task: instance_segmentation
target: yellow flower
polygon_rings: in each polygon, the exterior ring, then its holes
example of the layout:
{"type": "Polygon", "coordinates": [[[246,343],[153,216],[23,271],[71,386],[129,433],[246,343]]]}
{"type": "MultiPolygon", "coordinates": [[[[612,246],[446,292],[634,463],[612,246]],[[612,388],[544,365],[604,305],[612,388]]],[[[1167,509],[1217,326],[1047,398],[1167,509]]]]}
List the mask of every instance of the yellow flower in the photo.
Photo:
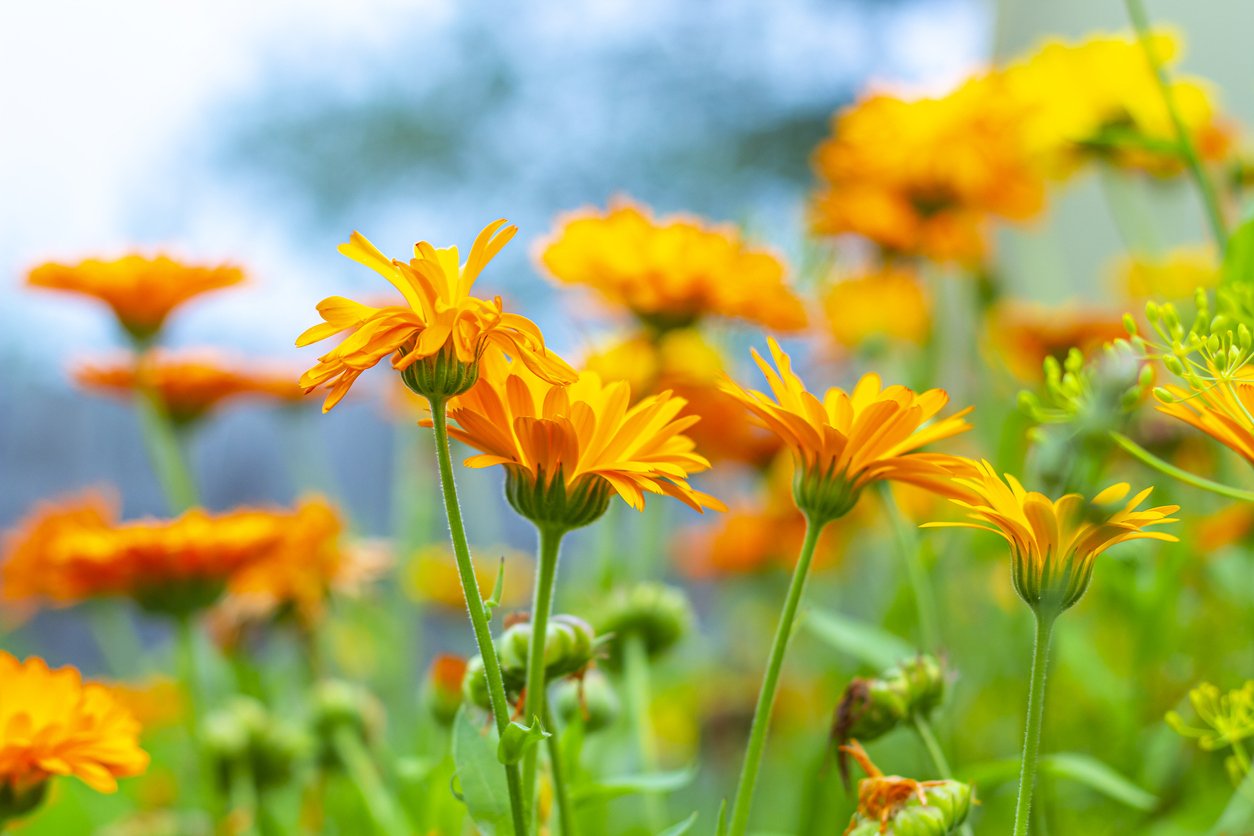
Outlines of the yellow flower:
{"type": "MultiPolygon", "coordinates": [[[[1183,169],[1175,149],[1176,133],[1152,70],[1137,39],[1130,35],[1095,35],[1078,42],[1045,40],[1032,52],[1010,63],[1005,72],[1008,95],[1027,105],[1020,128],[1032,153],[1043,160],[1054,176],[1065,177],[1076,171],[1084,161],[1097,158],[1119,166],[1160,174],[1173,174],[1183,169]]],[[[1176,76],[1171,89],[1187,132],[1205,160],[1223,157],[1231,142],[1228,131],[1219,123],[1210,87],[1200,79],[1176,76]]],[[[1179,37],[1163,29],[1151,36],[1155,56],[1169,68],[1177,62],[1182,51],[1179,37]]]]}
{"type": "Polygon", "coordinates": [[[981,461],[974,476],[955,478],[955,486],[969,495],[951,500],[967,510],[971,522],[930,522],[922,527],[964,527],[989,531],[1003,537],[1011,547],[1013,585],[1022,599],[1034,608],[1042,605],[1058,613],[1075,604],[1087,589],[1096,557],[1116,544],[1138,539],[1177,541],[1175,536],[1146,528],[1178,521],[1169,516],[1180,508],[1174,505],[1138,509],[1153,489],[1149,487],[1124,502],[1130,490],[1128,483],[1119,483],[1106,488],[1090,500],[1073,492],[1053,501],[1040,492],[1028,491],[1009,473],[1003,481],[987,461],[981,461]]]}
{"type": "Polygon", "coordinates": [[[1127,336],[1121,313],[1070,305],[1055,307],[1017,302],[1004,302],[988,313],[985,326],[990,355],[1000,361],[1017,378],[1024,381],[1040,381],[1043,377],[1043,365],[1046,357],[1053,357],[1062,364],[1071,348],[1077,348],[1087,355],[1111,341],[1127,336]]]}
{"type": "MultiPolygon", "coordinates": [[[[401,577],[402,588],[411,599],[440,605],[464,613],[465,601],[452,549],[447,542],[425,545],[414,554],[404,567],[401,577]]],[[[501,604],[508,607],[521,605],[527,600],[533,568],[530,556],[509,547],[494,546],[475,550],[480,556],[475,565],[477,583],[481,596],[486,599],[493,593],[501,558],[505,560],[504,588],[501,604]]]]}
{"type": "Polygon", "coordinates": [[[545,268],[560,282],[590,286],[611,302],[625,307],[641,319],[660,330],[689,325],[705,315],[739,318],[778,330],[798,330],[807,323],[804,304],[785,283],[785,264],[769,251],[748,247],[735,228],[714,226],[696,217],[653,218],[648,209],[620,199],[604,211],[589,209],[567,215],[539,256],[545,268]]]}
{"type": "Polygon", "coordinates": [[[200,351],[180,352],[150,352],[137,359],[127,358],[102,362],[83,362],[72,371],[78,385],[104,393],[130,397],[147,387],[155,392],[172,420],[181,424],[190,424],[204,417],[225,402],[258,396],[292,404],[303,400],[305,394],[286,370],[267,370],[254,363],[232,363],[211,352],[200,351]]]}
{"type": "Polygon", "coordinates": [[[710,467],[683,432],[699,419],[695,416],[678,417],[686,402],[666,392],[649,396],[632,405],[629,386],[622,382],[604,383],[596,373],[582,372],[570,386],[558,386],[541,379],[525,367],[496,353],[485,357],[479,385],[450,402],[449,416],[458,426],[449,428],[451,436],[483,452],[466,460],[466,466],[478,468],[501,464],[507,468],[507,495],[521,515],[543,524],[585,525],[602,514],[613,492],[634,508],[643,509],[645,493],[671,496],[700,511],[704,508],[724,509],[719,501],[691,487],[688,477],[710,467]]]}
{"type": "Polygon", "coordinates": [[[935,388],[918,394],[903,386],[882,387],[878,375],[866,374],[849,394],[833,386],[820,402],[791,369],[791,360],[772,337],[768,342],[775,369],[754,348],[753,355],[775,398],[726,381],[723,389],[742,403],[763,424],[781,437],[797,458],[798,468],[793,493],[800,509],[826,522],[844,515],[854,507],[863,488],[877,480],[910,483],[945,495],[952,492],[948,485],[953,476],[970,468],[966,461],[950,455],[918,452],[919,448],[971,429],[963,417],[971,411],[970,407],[935,423],[929,423],[949,401],[946,392],[935,388]]]}
{"type": "Polygon", "coordinates": [[[1202,389],[1191,393],[1174,386],[1165,387],[1173,400],[1156,404],[1158,411],[1183,421],[1202,431],[1240,455],[1254,466],[1254,382],[1217,380],[1202,389]]]}
{"type": "Polygon", "coordinates": [[[1004,94],[998,75],[990,74],[969,80],[949,94],[936,98],[904,99],[887,93],[867,96],[834,116],[831,135],[816,148],[812,163],[820,184],[810,204],[810,225],[815,233],[828,235],[857,234],[889,251],[921,255],[941,261],[978,262],[988,253],[988,222],[992,219],[1026,220],[1042,210],[1045,187],[1037,166],[1020,143],[1018,126],[1024,107],[1004,94]]]}
{"type": "Polygon", "coordinates": [[[457,247],[437,249],[425,241],[415,244],[413,260],[389,260],[357,231],[338,251],[379,273],[399,291],[406,304],[375,308],[340,297],[328,297],[317,306],[324,322],[308,329],[297,338],[297,346],[306,346],[345,331],[351,332],[333,349],[319,358],[318,363],[301,377],[300,385],[310,391],[321,386],[329,389],[323,412],[338,404],[361,373],[392,354],[392,367],[401,373],[407,385],[421,394],[448,397],[473,385],[479,359],[490,344],[518,358],[538,375],[556,384],[574,380],[575,372],[557,356],[546,351],[540,329],[524,317],[503,311],[500,296],[489,302],[469,295],[473,285],[486,264],[511,240],[518,228],[499,219],[488,225],[475,239],[466,264],[460,264],[457,247]]]}
{"type": "Polygon", "coordinates": [[[116,701],[105,686],[84,682],[79,671],[71,667],[51,670],[43,659],[33,657],[21,662],[8,653],[0,650],[0,785],[22,793],[40,790],[51,777],[61,775],[77,777],[93,789],[108,794],[117,790],[117,779],[139,775],[146,770],[150,757],[138,746],[139,723],[116,701]]]}
{"type": "Polygon", "coordinates": [[[1221,272],[1213,248],[1207,246],[1178,247],[1159,257],[1142,256],[1123,259],[1117,267],[1118,285],[1123,294],[1130,299],[1192,300],[1197,288],[1215,288],[1219,283],[1221,272]]]}
{"type": "Polygon", "coordinates": [[[884,267],[872,272],[843,279],[832,284],[823,295],[823,304],[830,332],[838,344],[850,349],[856,349],[877,340],[898,341],[920,345],[926,340],[931,324],[931,307],[927,294],[914,271],[893,267],[884,267]]]}
{"type": "Polygon", "coordinates": [[[124,329],[138,341],[147,341],[159,331],[170,313],[186,301],[207,292],[240,283],[245,277],[239,268],[228,265],[206,266],[182,263],[163,255],[153,257],[131,254],[112,261],[91,259],[72,265],[50,262],[33,269],[27,277],[27,285],[75,293],[97,299],[109,306],[124,329]]]}
{"type": "Polygon", "coordinates": [[[118,681],[101,683],[117,703],[136,719],[144,734],[166,727],[175,726],[183,717],[185,697],[181,684],[172,678],[161,676],[153,676],[141,681],[132,682],[118,681]]]}

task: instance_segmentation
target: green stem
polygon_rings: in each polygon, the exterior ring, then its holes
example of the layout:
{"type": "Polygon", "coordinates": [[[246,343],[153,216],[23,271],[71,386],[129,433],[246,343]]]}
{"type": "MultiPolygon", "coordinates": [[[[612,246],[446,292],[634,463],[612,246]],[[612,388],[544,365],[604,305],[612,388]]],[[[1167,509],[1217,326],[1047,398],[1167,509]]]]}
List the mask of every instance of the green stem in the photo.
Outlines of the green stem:
{"type": "Polygon", "coordinates": [[[729,830],[730,836],[745,836],[754,793],[765,745],[771,712],[778,687],[781,670],[819,535],[827,521],[817,522],[807,516],[806,533],[797,564],[791,580],[772,645],[753,718],[749,739],[734,801],[729,830]]]}
{"type": "Polygon", "coordinates": [[[387,790],[375,764],[365,746],[358,731],[345,724],[335,729],[332,738],[333,746],[347,774],[359,791],[377,831],[387,835],[410,833],[411,829],[396,802],[387,790]]]}
{"type": "MultiPolygon", "coordinates": [[[[563,529],[538,525],[538,548],[536,573],[531,614],[531,635],[527,658],[527,667],[524,696],[524,722],[529,723],[546,715],[546,665],[545,642],[549,617],[551,613],[561,541],[564,534],[563,529]]],[[[523,776],[524,798],[529,807],[534,804],[536,785],[538,747],[532,746],[525,752],[523,760],[523,776]]],[[[551,733],[554,729],[545,729],[551,733]]]]}
{"type": "Polygon", "coordinates": [[[112,675],[119,678],[125,678],[133,675],[143,667],[144,650],[129,612],[113,600],[96,600],[86,602],[86,609],[89,617],[92,635],[112,675]]]}
{"type": "Polygon", "coordinates": [[[229,805],[233,814],[238,815],[242,812],[245,818],[238,830],[231,830],[241,836],[252,836],[257,833],[258,803],[256,787],[249,759],[246,755],[231,765],[228,775],[228,785],[229,805]]]}
{"type": "Polygon", "coordinates": [[[545,729],[550,732],[547,743],[561,836],[577,836],[577,825],[574,813],[574,807],[569,794],[564,767],[562,747],[556,734],[556,725],[550,708],[546,705],[543,717],[545,729]]]}
{"type": "MultiPolygon", "coordinates": [[[[912,716],[912,725],[928,754],[939,777],[945,780],[951,780],[953,776],[949,763],[928,719],[924,715],[916,714],[912,716]]],[[[965,823],[959,829],[959,833],[963,836],[972,836],[971,826],[965,823]]]]}
{"type": "Polygon", "coordinates": [[[906,520],[895,500],[890,487],[885,481],[878,485],[884,506],[890,518],[899,550],[905,563],[915,600],[921,644],[926,651],[938,650],[939,628],[934,597],[921,556],[921,548],[915,527],[906,520]]]}
{"type": "Polygon", "coordinates": [[[1201,196],[1210,230],[1222,256],[1227,246],[1227,231],[1216,191],[1203,167],[1199,156],[1178,109],[1165,68],[1154,52],[1148,16],[1141,0],[1125,0],[1127,11],[1153,74],[1174,129],[1180,153],[1201,196]]]}
{"type": "MultiPolygon", "coordinates": [[[[447,427],[446,401],[440,399],[429,399],[436,443],[436,452],[443,496],[456,562],[479,652],[484,664],[492,712],[499,734],[503,735],[510,722],[510,708],[507,700],[500,666],[469,550],[458,501],[450,454],[447,427]]],[[[514,827],[516,836],[524,836],[528,833],[520,775],[516,765],[504,765],[514,827]]]]}
{"type": "Polygon", "coordinates": [[[202,762],[200,719],[201,703],[201,681],[193,619],[189,613],[176,618],[176,662],[178,675],[186,694],[186,725],[191,751],[189,763],[190,783],[196,798],[203,789],[204,769],[202,762]]]}
{"type": "MultiPolygon", "coordinates": [[[[650,716],[651,688],[648,653],[644,640],[638,633],[631,633],[623,638],[623,669],[633,733],[639,749],[641,771],[646,774],[654,773],[658,767],[658,755],[650,716]]],[[[660,832],[664,827],[664,812],[660,797],[654,794],[646,794],[645,799],[645,813],[650,832],[660,832]]]]}
{"type": "Polygon", "coordinates": [[[1163,460],[1146,450],[1130,438],[1113,431],[1110,435],[1116,444],[1145,464],[1180,481],[1203,490],[1223,496],[1247,502],[1254,502],[1254,492],[1239,489],[1206,479],[1184,470],[1163,460]]]}
{"type": "Polygon", "coordinates": [[[155,471],[173,512],[180,513],[199,504],[198,495],[178,433],[156,391],[147,386],[141,386],[136,397],[136,406],[140,416],[145,444],[155,471]]]}
{"type": "Polygon", "coordinates": [[[1024,836],[1028,833],[1030,811],[1037,770],[1044,706],[1045,690],[1050,644],[1056,613],[1037,611],[1036,616],[1036,625],[1026,718],[1025,740],[1022,759],[1013,836],[1024,836]]]}

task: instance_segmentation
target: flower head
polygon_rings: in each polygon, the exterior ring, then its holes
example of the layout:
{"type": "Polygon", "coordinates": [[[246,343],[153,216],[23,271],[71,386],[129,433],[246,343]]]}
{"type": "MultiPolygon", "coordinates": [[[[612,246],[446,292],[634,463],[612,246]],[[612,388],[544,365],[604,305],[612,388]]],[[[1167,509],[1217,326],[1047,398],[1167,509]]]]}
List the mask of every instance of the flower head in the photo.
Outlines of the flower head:
{"type": "Polygon", "coordinates": [[[361,373],[391,354],[393,368],[400,372],[408,387],[425,396],[446,397],[463,392],[475,383],[480,358],[489,346],[495,346],[517,357],[541,378],[556,383],[570,382],[577,375],[555,354],[547,352],[539,328],[522,316],[504,312],[500,297],[489,301],[469,295],[474,283],[488,262],[511,240],[518,228],[499,219],[490,224],[476,237],[466,262],[461,265],[457,247],[437,249],[425,241],[416,244],[410,262],[387,258],[357,231],[339,249],[342,254],[378,272],[399,291],[405,304],[375,308],[340,297],[328,297],[317,306],[324,322],[305,330],[296,341],[297,346],[308,345],[346,331],[351,332],[334,348],[319,358],[318,363],[301,377],[299,384],[310,391],[321,386],[329,389],[324,412],[340,401],[361,373]]]}
{"type": "Polygon", "coordinates": [[[872,761],[859,743],[854,740],[839,749],[855,759],[868,775],[858,784],[858,806],[843,836],[867,836],[871,834],[952,833],[967,817],[972,801],[972,791],[969,785],[950,780],[919,781],[894,775],[884,775],[872,761]]]}
{"type": "Polygon", "coordinates": [[[1157,407],[1158,411],[1183,421],[1200,430],[1243,457],[1254,466],[1254,382],[1218,379],[1203,388],[1190,392],[1175,386],[1164,387],[1165,399],[1161,397],[1157,407]]]}
{"type": "Polygon", "coordinates": [[[1220,283],[1221,271],[1214,250],[1210,246],[1177,247],[1155,258],[1143,255],[1122,259],[1116,269],[1118,288],[1128,299],[1141,300],[1152,298],[1182,301],[1192,300],[1199,288],[1212,289],[1220,283]]]}
{"type": "Polygon", "coordinates": [[[744,319],[776,330],[795,330],[805,326],[805,306],[784,281],[785,265],[775,254],[748,246],[734,228],[713,226],[697,218],[681,216],[655,220],[646,209],[621,200],[604,211],[590,209],[569,215],[539,256],[543,265],[559,282],[589,286],[658,329],[689,325],[706,315],[744,319]]]}
{"type": "MultiPolygon", "coordinates": [[[[21,662],[7,652],[0,651],[0,795],[40,792],[50,778],[60,775],[77,777],[93,789],[107,794],[116,791],[117,779],[142,774],[148,766],[149,756],[138,746],[139,724],[103,685],[84,682],[79,671],[71,667],[50,669],[44,660],[34,657],[21,662]]],[[[0,810],[0,817],[10,811],[0,810]]]]}
{"type": "Polygon", "coordinates": [[[451,436],[482,452],[466,461],[468,467],[506,466],[507,494],[518,513],[538,523],[574,527],[588,524],[603,513],[612,494],[617,494],[633,508],[643,509],[645,493],[671,496],[700,511],[704,508],[724,509],[719,501],[691,487],[688,477],[710,467],[683,431],[698,420],[697,416],[679,417],[686,401],[665,392],[645,398],[632,405],[629,386],[622,382],[604,383],[596,373],[584,372],[569,387],[550,384],[519,363],[495,353],[484,358],[484,370],[478,385],[449,404],[449,416],[458,426],[448,429],[451,436]]]}
{"type": "Polygon", "coordinates": [[[1154,489],[1148,487],[1125,502],[1131,487],[1126,483],[1113,484],[1089,500],[1074,492],[1053,500],[1038,492],[1025,490],[1018,480],[1007,473],[1003,480],[986,460],[977,464],[977,475],[955,479],[956,485],[970,495],[951,500],[967,510],[971,522],[930,522],[923,527],[965,527],[989,531],[1004,538],[1010,544],[1013,583],[1020,597],[1032,607],[1058,613],[1074,605],[1088,588],[1096,557],[1115,545],[1140,538],[1176,542],[1175,536],[1148,528],[1178,521],[1170,516],[1180,508],[1174,505],[1138,508],[1154,489]]]}
{"type": "Polygon", "coordinates": [[[966,461],[950,455],[917,452],[924,445],[956,435],[971,427],[963,418],[972,408],[929,424],[948,402],[947,393],[936,388],[918,394],[903,386],[882,387],[877,374],[864,375],[850,394],[833,386],[821,401],[808,391],[802,381],[792,370],[791,360],[772,337],[769,342],[774,368],[754,349],[752,353],[774,396],[745,389],[728,379],[723,390],[737,398],[758,420],[781,437],[794,454],[798,464],[793,496],[803,512],[826,522],[850,512],[865,486],[877,481],[894,481],[917,485],[942,494],[952,493],[949,483],[955,475],[969,470],[966,461]]]}
{"type": "Polygon", "coordinates": [[[918,276],[911,270],[893,267],[885,267],[875,271],[842,279],[832,284],[824,293],[823,304],[827,317],[828,331],[838,344],[848,349],[856,349],[884,341],[922,344],[931,329],[931,308],[928,296],[918,276]]]}
{"type": "Polygon", "coordinates": [[[112,261],[91,259],[72,265],[50,262],[33,269],[27,277],[27,285],[79,294],[94,298],[109,306],[124,329],[136,340],[146,343],[160,330],[169,314],[186,301],[207,292],[240,283],[245,278],[242,269],[228,265],[196,265],[180,262],[163,255],[153,257],[131,254],[112,261]]]}

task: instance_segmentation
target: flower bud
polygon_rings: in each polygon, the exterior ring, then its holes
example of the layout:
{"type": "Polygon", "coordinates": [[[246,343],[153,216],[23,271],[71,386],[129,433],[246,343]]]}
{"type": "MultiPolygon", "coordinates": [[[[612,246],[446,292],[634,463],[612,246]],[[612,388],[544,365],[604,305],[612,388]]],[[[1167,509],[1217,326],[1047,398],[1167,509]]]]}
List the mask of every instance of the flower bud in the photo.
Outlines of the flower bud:
{"type": "Polygon", "coordinates": [[[319,760],[326,766],[338,765],[338,758],[335,753],[334,738],[344,728],[366,741],[374,740],[381,734],[385,719],[383,706],[361,686],[342,680],[325,680],[316,685],[313,692],[311,725],[319,747],[319,760]]]}
{"type": "Polygon", "coordinates": [[[845,834],[863,836],[890,834],[897,836],[946,836],[962,825],[968,815],[972,801],[971,786],[953,780],[919,781],[894,775],[886,776],[876,767],[860,744],[854,741],[849,745],[841,746],[842,754],[850,754],[868,774],[858,784],[858,806],[845,834]]]}
{"type": "Polygon", "coordinates": [[[467,662],[461,684],[461,691],[463,699],[469,703],[485,710],[490,710],[490,693],[483,661],[481,656],[476,655],[467,662]]]}
{"type": "Polygon", "coordinates": [[[598,633],[609,637],[609,656],[607,663],[615,669],[621,666],[624,642],[630,639],[641,640],[649,657],[657,657],[669,650],[692,628],[695,618],[692,607],[685,592],[679,588],[654,582],[645,582],[616,592],[605,604],[597,625],[598,633]]]}
{"type": "Polygon", "coordinates": [[[296,762],[307,754],[310,748],[308,737],[302,732],[277,720],[260,701],[247,697],[236,697],[208,716],[203,724],[202,743],[212,761],[216,783],[225,793],[242,765],[257,789],[261,790],[282,785],[290,779],[296,762]]]}
{"type": "MultiPolygon", "coordinates": [[[[592,661],[597,645],[595,631],[588,623],[574,616],[558,614],[548,620],[544,645],[545,681],[552,681],[581,671],[592,661]]],[[[531,622],[521,622],[508,628],[496,643],[503,674],[507,687],[521,688],[526,679],[527,661],[532,630],[531,622]]]]}
{"type": "MultiPolygon", "coordinates": [[[[946,692],[947,678],[943,665],[933,656],[922,654],[883,671],[879,677],[854,679],[846,689],[835,711],[831,733],[832,741],[839,747],[855,738],[869,741],[879,738],[916,716],[926,717],[942,703],[946,692]]],[[[848,766],[843,747],[840,754],[840,772],[848,782],[848,766]]]]}
{"type": "Polygon", "coordinates": [[[463,700],[463,686],[468,665],[467,660],[455,655],[443,654],[434,659],[428,672],[426,687],[426,702],[436,721],[442,725],[447,726],[451,724],[463,700]]]}
{"type": "Polygon", "coordinates": [[[554,710],[565,724],[581,721],[586,732],[593,733],[609,727],[617,718],[621,708],[619,699],[606,677],[594,668],[579,678],[570,678],[559,683],[554,691],[553,698],[554,710]]]}

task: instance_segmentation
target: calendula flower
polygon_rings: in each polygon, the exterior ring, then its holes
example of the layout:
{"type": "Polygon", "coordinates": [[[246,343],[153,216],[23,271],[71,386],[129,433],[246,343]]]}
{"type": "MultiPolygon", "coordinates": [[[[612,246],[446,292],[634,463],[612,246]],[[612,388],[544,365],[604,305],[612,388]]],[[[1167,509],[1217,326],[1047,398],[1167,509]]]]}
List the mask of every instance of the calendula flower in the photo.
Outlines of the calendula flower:
{"type": "Polygon", "coordinates": [[[911,834],[943,836],[956,830],[966,820],[972,801],[971,786],[952,780],[919,781],[894,775],[887,776],[875,766],[857,740],[840,747],[841,751],[852,756],[867,773],[867,777],[859,782],[857,809],[843,836],[869,836],[873,834],[911,834]]]}
{"type": "MultiPolygon", "coordinates": [[[[1071,175],[1086,161],[1095,160],[1159,175],[1175,174],[1183,170],[1171,117],[1143,49],[1133,35],[1094,35],[1077,42],[1048,39],[1030,53],[1010,63],[1004,73],[1007,95],[1026,106],[1019,128],[1033,155],[1043,160],[1048,170],[1057,178],[1071,175]]],[[[1204,160],[1221,158],[1231,146],[1230,131],[1219,121],[1211,87],[1204,80],[1172,73],[1171,92],[1185,129],[1204,160]]],[[[1162,29],[1152,34],[1152,48],[1157,59],[1169,69],[1178,62],[1183,48],[1179,37],[1162,29]]]]}
{"type": "MultiPolygon", "coordinates": [[[[402,588],[412,600],[441,606],[453,611],[464,612],[465,602],[451,545],[441,542],[427,545],[415,552],[404,566],[400,578],[402,588]]],[[[475,566],[477,584],[481,597],[485,599],[492,596],[501,561],[505,563],[504,581],[500,603],[504,607],[514,607],[524,604],[528,598],[534,566],[531,556],[506,546],[492,546],[475,549],[481,557],[475,566]]]]}
{"type": "Polygon", "coordinates": [[[683,216],[655,219],[648,209],[619,200],[605,210],[589,209],[567,215],[539,256],[543,265],[558,282],[590,286],[612,303],[621,305],[658,330],[689,325],[705,315],[742,319],[778,330],[798,330],[806,324],[805,306],[785,282],[785,264],[769,251],[748,246],[734,227],[712,225],[696,217],[683,216]]]}
{"type": "Polygon", "coordinates": [[[118,523],[116,507],[102,496],[89,494],[39,508],[9,536],[5,560],[0,566],[1,593],[6,600],[67,605],[102,596],[128,596],[156,612],[181,613],[196,610],[216,600],[229,578],[247,565],[266,557],[282,538],[289,521],[282,514],[250,508],[216,515],[196,508],[173,520],[140,520],[118,523]]]}
{"type": "Polygon", "coordinates": [[[361,373],[391,354],[392,364],[409,387],[423,396],[444,398],[464,391],[475,383],[480,357],[492,345],[523,361],[537,376],[554,383],[568,383],[577,376],[563,360],[546,350],[541,332],[529,319],[504,311],[500,297],[489,301],[469,295],[482,270],[512,238],[518,229],[502,219],[489,224],[475,239],[466,263],[460,265],[457,247],[437,249],[425,240],[416,244],[410,262],[387,258],[357,231],[338,251],[379,273],[401,293],[405,304],[375,308],[340,297],[328,297],[317,306],[324,322],[308,329],[297,338],[297,346],[308,345],[346,331],[350,332],[335,348],[320,357],[317,364],[302,376],[299,384],[309,390],[328,387],[324,413],[341,400],[361,373]]]}
{"type": "Polygon", "coordinates": [[[138,342],[148,342],[161,329],[170,313],[187,301],[207,292],[241,283],[245,277],[242,270],[232,265],[197,265],[184,263],[163,255],[153,257],[131,254],[112,261],[91,259],[72,265],[51,262],[32,269],[27,278],[27,285],[73,293],[97,299],[110,307],[123,328],[138,342]]]}
{"type": "Polygon", "coordinates": [[[815,233],[826,235],[856,234],[891,252],[920,255],[937,260],[967,263],[982,261],[988,250],[988,227],[990,219],[1024,220],[1037,215],[1043,206],[1044,184],[1036,165],[1020,142],[1018,127],[1024,107],[1006,95],[996,74],[971,79],[949,94],[935,98],[907,99],[885,93],[870,95],[838,113],[832,120],[832,134],[814,152],[812,163],[820,184],[810,203],[810,225],[815,233]]]}
{"type": "Polygon", "coordinates": [[[1122,259],[1116,267],[1117,285],[1126,297],[1133,300],[1160,299],[1183,301],[1191,300],[1199,288],[1211,289],[1219,284],[1221,273],[1219,264],[1212,247],[1206,246],[1178,247],[1158,256],[1139,255],[1122,259]]]}
{"type": "Polygon", "coordinates": [[[118,779],[143,774],[150,760],[138,743],[140,724],[101,684],[85,682],[79,671],[69,666],[52,670],[42,658],[34,657],[22,661],[0,650],[0,795],[4,802],[0,809],[0,820],[27,814],[42,798],[49,780],[56,776],[75,776],[97,792],[115,793],[118,779]]]}
{"type": "Polygon", "coordinates": [[[85,388],[129,398],[146,388],[156,393],[170,418],[178,424],[193,424],[225,403],[248,398],[261,398],[293,403],[301,401],[305,394],[286,370],[258,368],[253,364],[233,363],[211,352],[192,351],[188,352],[151,352],[140,357],[79,364],[72,372],[76,382],[85,388]]]}
{"type": "Polygon", "coordinates": [[[647,397],[632,405],[630,389],[624,382],[604,383],[596,373],[584,372],[569,386],[555,385],[531,373],[525,366],[496,353],[484,358],[480,384],[450,403],[449,416],[458,426],[448,429],[451,436],[483,452],[466,460],[467,467],[506,466],[508,497],[519,514],[539,524],[577,527],[590,523],[603,513],[614,493],[634,508],[643,509],[645,493],[671,496],[700,512],[704,508],[724,509],[718,500],[692,488],[687,478],[710,467],[684,431],[698,420],[697,416],[678,417],[686,402],[666,392],[647,397]]]}
{"type": "Polygon", "coordinates": [[[920,344],[926,340],[931,324],[931,306],[926,292],[914,270],[886,266],[874,271],[841,279],[833,283],[823,294],[823,305],[829,332],[838,344],[848,349],[856,349],[878,342],[897,342],[920,344]]]}
{"type": "Polygon", "coordinates": [[[1043,376],[1043,363],[1048,356],[1063,363],[1072,348],[1078,348],[1086,357],[1106,343],[1126,336],[1122,313],[1071,306],[1052,307],[1008,301],[999,305],[987,315],[986,325],[989,353],[998,360],[1017,378],[1024,381],[1040,381],[1043,376]]]}
{"type": "Polygon", "coordinates": [[[1185,422],[1202,431],[1241,456],[1254,466],[1254,382],[1218,379],[1192,392],[1173,386],[1164,387],[1165,399],[1161,398],[1156,408],[1161,412],[1185,422]]]}
{"type": "Polygon", "coordinates": [[[1018,480],[1007,473],[1003,480],[988,461],[981,461],[974,476],[955,478],[955,486],[969,494],[951,501],[966,509],[972,522],[928,522],[922,527],[964,527],[989,531],[1005,539],[1010,545],[1013,583],[1018,594],[1031,607],[1059,613],[1075,604],[1088,588],[1096,558],[1111,547],[1131,540],[1146,539],[1174,542],[1178,537],[1148,528],[1179,521],[1170,516],[1180,509],[1178,505],[1139,508],[1153,489],[1149,487],[1127,499],[1131,487],[1126,483],[1113,484],[1089,500],[1078,494],[1067,494],[1054,501],[1042,493],[1025,490],[1018,480]]]}
{"type": "Polygon", "coordinates": [[[828,389],[822,401],[812,395],[792,369],[791,360],[772,337],[768,340],[774,368],[754,348],[753,357],[767,380],[773,396],[744,388],[727,379],[723,389],[742,403],[764,425],[780,436],[796,457],[798,467],[793,496],[803,512],[822,521],[831,521],[851,511],[865,486],[878,481],[893,481],[916,485],[948,496],[950,479],[970,469],[968,462],[950,455],[918,452],[921,447],[971,429],[963,417],[971,411],[970,407],[942,420],[931,422],[948,403],[947,393],[936,388],[918,394],[903,386],[882,387],[878,374],[865,374],[850,394],[836,387],[828,389]]]}

